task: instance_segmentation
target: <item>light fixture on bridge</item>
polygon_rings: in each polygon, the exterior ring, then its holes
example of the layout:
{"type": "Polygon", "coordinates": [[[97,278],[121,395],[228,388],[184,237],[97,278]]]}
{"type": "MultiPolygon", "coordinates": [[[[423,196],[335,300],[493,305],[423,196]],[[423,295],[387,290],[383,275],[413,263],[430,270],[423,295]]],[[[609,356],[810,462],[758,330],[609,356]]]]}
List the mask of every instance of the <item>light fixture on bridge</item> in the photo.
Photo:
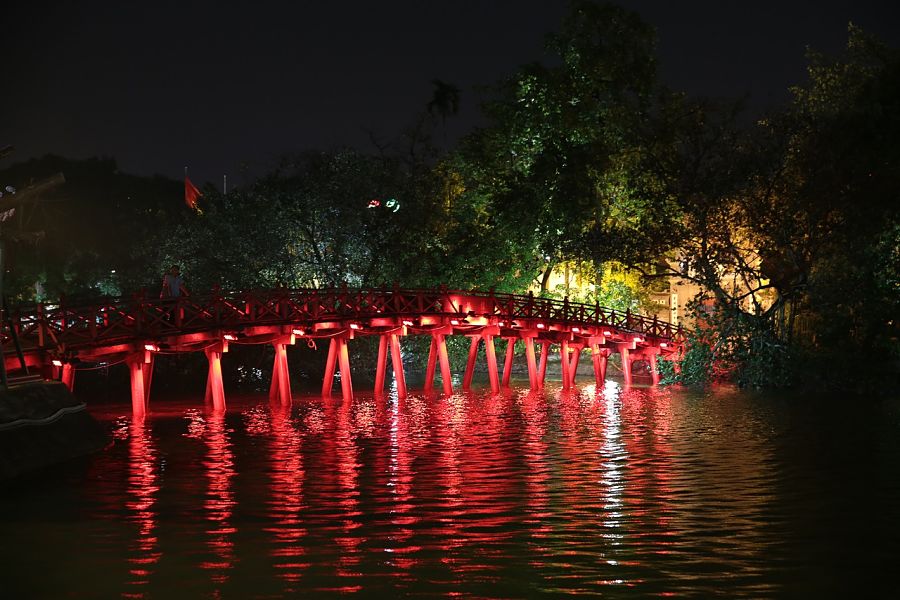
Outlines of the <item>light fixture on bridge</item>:
{"type": "Polygon", "coordinates": [[[227,341],[237,341],[238,338],[236,334],[232,333],[227,333],[223,335],[223,339],[227,341]]]}
{"type": "Polygon", "coordinates": [[[359,330],[363,327],[359,324],[357,323],[351,323],[350,322],[349,327],[351,330],[359,330]]]}
{"type": "Polygon", "coordinates": [[[412,320],[408,319],[401,320],[403,325],[408,327],[412,327],[414,326],[414,322],[412,320]]]}
{"type": "Polygon", "coordinates": [[[451,319],[450,321],[451,325],[453,325],[455,326],[460,324],[460,321],[457,319],[451,319]]]}
{"type": "Polygon", "coordinates": [[[504,327],[505,325],[506,324],[502,321],[501,321],[497,323],[498,327],[504,327]]]}
{"type": "Polygon", "coordinates": [[[154,343],[145,343],[143,348],[147,351],[152,352],[158,352],[159,350],[159,346],[154,343]]]}
{"type": "Polygon", "coordinates": [[[668,344],[664,342],[661,342],[659,346],[661,347],[659,348],[667,348],[668,346],[668,344]]]}
{"type": "Polygon", "coordinates": [[[536,326],[536,328],[540,329],[544,329],[545,328],[545,324],[543,323],[537,323],[536,326]]]}
{"type": "Polygon", "coordinates": [[[299,328],[293,328],[292,330],[292,334],[296,336],[301,336],[305,335],[305,331],[303,329],[299,328]]]}
{"type": "Polygon", "coordinates": [[[575,326],[576,327],[572,327],[572,332],[575,333],[580,333],[581,331],[579,327],[575,326]]]}
{"type": "Polygon", "coordinates": [[[51,362],[53,366],[57,367],[61,367],[63,366],[63,362],[61,360],[57,359],[53,359],[51,362]]]}
{"type": "Polygon", "coordinates": [[[612,336],[612,332],[607,330],[604,330],[603,333],[603,335],[607,337],[611,337],[612,336]]]}
{"type": "Polygon", "coordinates": [[[638,336],[632,339],[636,343],[643,343],[644,341],[644,339],[638,336]]]}

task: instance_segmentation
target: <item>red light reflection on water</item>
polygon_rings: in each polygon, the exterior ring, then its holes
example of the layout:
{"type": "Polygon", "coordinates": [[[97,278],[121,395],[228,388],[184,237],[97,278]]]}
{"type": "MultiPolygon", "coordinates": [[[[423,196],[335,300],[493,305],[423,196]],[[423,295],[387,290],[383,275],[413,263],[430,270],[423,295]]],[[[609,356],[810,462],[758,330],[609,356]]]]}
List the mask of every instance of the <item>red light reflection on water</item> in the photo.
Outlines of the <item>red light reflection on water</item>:
{"type": "MultiPolygon", "coordinates": [[[[285,592],[295,592],[293,585],[300,581],[304,573],[310,566],[304,541],[307,534],[305,522],[301,515],[305,507],[303,481],[305,477],[301,434],[292,422],[290,408],[272,404],[270,408],[271,426],[269,430],[271,461],[269,513],[274,525],[264,529],[271,537],[273,547],[270,553],[277,576],[289,584],[285,592]]],[[[264,411],[260,411],[258,416],[262,417],[264,411]]]]}
{"type": "Polygon", "coordinates": [[[447,498],[447,505],[439,508],[433,531],[436,536],[437,548],[442,554],[441,562],[446,565],[460,582],[471,581],[487,583],[501,579],[503,566],[509,560],[517,525],[521,520],[521,492],[519,479],[516,475],[519,458],[516,435],[511,437],[508,424],[512,405],[509,396],[486,393],[482,395],[464,394],[436,400],[432,408],[436,423],[424,423],[423,430],[443,432],[435,437],[436,455],[430,458],[434,462],[447,498]]]}
{"type": "Polygon", "coordinates": [[[362,514],[359,505],[359,489],[358,472],[360,468],[358,450],[352,431],[351,408],[356,403],[340,400],[329,404],[328,408],[336,425],[335,435],[328,448],[334,453],[336,468],[336,482],[339,495],[337,506],[339,513],[340,533],[333,538],[342,551],[338,560],[338,575],[342,577],[358,577],[362,575],[355,569],[361,560],[360,546],[365,540],[360,537],[357,530],[361,525],[360,518],[362,514]]]}
{"type": "Polygon", "coordinates": [[[224,414],[207,414],[204,440],[208,449],[206,458],[203,462],[207,480],[207,492],[203,506],[208,525],[206,544],[213,558],[200,563],[200,567],[210,571],[212,581],[219,584],[225,583],[229,577],[228,573],[235,561],[233,538],[238,531],[231,523],[235,502],[232,481],[235,474],[233,456],[226,426],[224,414]]]}
{"type": "Polygon", "coordinates": [[[160,488],[158,480],[158,454],[149,428],[142,418],[135,417],[130,424],[128,437],[129,459],[127,478],[127,487],[128,493],[125,503],[129,521],[137,525],[138,531],[129,548],[128,565],[131,578],[128,584],[130,588],[122,597],[143,598],[145,594],[143,586],[147,585],[162,555],[158,548],[156,500],[160,488]]]}
{"type": "MultiPolygon", "coordinates": [[[[548,445],[545,440],[547,432],[548,422],[547,406],[544,395],[538,391],[524,391],[518,395],[516,402],[523,419],[522,455],[525,465],[525,482],[528,501],[526,522],[532,534],[528,545],[533,549],[529,554],[535,557],[545,557],[549,551],[548,542],[554,532],[547,520],[553,517],[548,490],[551,480],[550,470],[547,461],[548,445]]],[[[532,558],[531,564],[538,567],[543,566],[542,558],[532,558]]]]}

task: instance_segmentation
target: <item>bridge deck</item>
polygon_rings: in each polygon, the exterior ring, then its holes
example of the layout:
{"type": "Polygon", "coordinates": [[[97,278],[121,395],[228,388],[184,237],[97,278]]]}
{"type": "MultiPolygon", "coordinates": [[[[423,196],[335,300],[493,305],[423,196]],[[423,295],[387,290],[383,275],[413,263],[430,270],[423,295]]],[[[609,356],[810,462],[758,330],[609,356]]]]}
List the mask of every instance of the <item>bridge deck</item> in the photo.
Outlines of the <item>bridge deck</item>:
{"type": "MultiPolygon", "coordinates": [[[[558,344],[565,356],[578,355],[582,348],[590,348],[604,360],[613,352],[633,357],[652,357],[677,351],[682,343],[682,332],[665,321],[592,305],[520,295],[473,291],[333,288],[329,289],[280,289],[222,293],[173,299],[107,298],[74,306],[41,304],[13,309],[0,328],[7,370],[21,369],[21,364],[47,372],[56,369],[65,380],[82,363],[123,360],[152,365],[152,354],[162,348],[175,352],[207,351],[212,371],[221,367],[215,355],[227,351],[228,342],[293,344],[296,338],[330,338],[329,368],[349,369],[344,358],[347,340],[362,335],[381,335],[383,340],[379,361],[386,355],[388,346],[399,358],[399,339],[408,335],[431,335],[433,340],[429,368],[432,374],[447,335],[467,335],[474,341],[469,364],[473,367],[479,341],[484,341],[490,364],[493,353],[493,338],[520,339],[543,344],[541,361],[544,365],[549,344],[558,344]],[[13,342],[18,342],[22,355],[17,354],[13,342]]],[[[272,386],[288,387],[287,361],[277,353],[272,386]]],[[[533,370],[529,356],[531,384],[537,385],[537,366],[533,370]]],[[[512,354],[509,350],[504,378],[508,378],[512,354]]],[[[496,368],[488,364],[493,386],[496,368]]],[[[210,387],[221,385],[211,373],[210,387]]]]}

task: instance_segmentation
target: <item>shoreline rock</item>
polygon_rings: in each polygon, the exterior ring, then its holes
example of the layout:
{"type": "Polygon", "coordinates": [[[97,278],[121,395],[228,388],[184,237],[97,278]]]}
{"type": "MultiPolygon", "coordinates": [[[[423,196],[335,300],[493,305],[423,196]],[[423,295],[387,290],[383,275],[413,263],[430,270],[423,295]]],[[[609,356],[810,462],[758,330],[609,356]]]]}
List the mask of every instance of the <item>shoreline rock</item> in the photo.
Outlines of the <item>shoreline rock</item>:
{"type": "Polygon", "coordinates": [[[86,405],[75,398],[64,385],[58,382],[38,382],[11,387],[5,391],[0,391],[0,480],[12,478],[20,474],[85,455],[103,449],[108,444],[108,437],[102,426],[86,411],[86,405]]]}

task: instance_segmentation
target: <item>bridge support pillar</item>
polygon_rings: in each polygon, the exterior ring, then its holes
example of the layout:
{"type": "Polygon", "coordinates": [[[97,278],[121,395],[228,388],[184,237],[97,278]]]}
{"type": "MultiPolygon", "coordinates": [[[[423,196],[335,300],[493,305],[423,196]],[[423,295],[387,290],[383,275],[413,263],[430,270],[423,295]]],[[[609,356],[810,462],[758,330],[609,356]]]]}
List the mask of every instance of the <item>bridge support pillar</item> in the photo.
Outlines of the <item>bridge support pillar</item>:
{"type": "Polygon", "coordinates": [[[489,333],[483,332],[480,334],[471,336],[471,343],[465,372],[463,382],[463,389],[466,390],[470,389],[477,357],[479,343],[483,340],[485,344],[485,353],[491,387],[494,393],[498,393],[500,389],[500,380],[498,371],[494,341],[494,336],[489,333]]]}
{"type": "Polygon", "coordinates": [[[436,366],[436,363],[440,362],[441,375],[443,387],[443,393],[450,396],[453,392],[452,385],[452,381],[446,344],[445,334],[432,334],[432,339],[426,373],[424,389],[429,392],[432,389],[436,366]]]}
{"type": "Polygon", "coordinates": [[[532,336],[522,338],[525,344],[526,356],[529,377],[530,387],[533,390],[537,390],[540,386],[538,371],[536,365],[536,360],[534,346],[532,336]]]}
{"type": "Polygon", "coordinates": [[[570,382],[571,386],[575,386],[576,375],[582,349],[581,344],[574,344],[570,347],[574,350],[571,353],[569,366],[570,382]]]}
{"type": "Polygon", "coordinates": [[[650,353],[647,357],[649,364],[652,383],[654,386],[658,385],[660,379],[657,364],[657,357],[655,353],[650,353]]]}
{"type": "Polygon", "coordinates": [[[342,395],[345,400],[352,399],[353,394],[352,389],[352,382],[349,361],[349,354],[346,337],[339,337],[331,338],[323,382],[322,395],[327,396],[331,395],[332,386],[336,368],[340,370],[341,379],[342,395]]]}
{"type": "Polygon", "coordinates": [[[222,355],[226,350],[226,346],[222,343],[218,343],[205,350],[209,365],[205,399],[206,404],[212,406],[214,412],[219,413],[223,413],[226,409],[222,376],[222,370],[221,363],[222,355]]]}
{"type": "Polygon", "coordinates": [[[631,352],[629,348],[620,346],[619,351],[621,359],[623,377],[625,385],[632,385],[632,365],[631,352]]]}
{"type": "Polygon", "coordinates": [[[572,384],[572,376],[570,372],[570,363],[571,359],[569,355],[569,346],[568,341],[562,340],[560,343],[560,361],[562,373],[561,376],[563,389],[569,389],[572,384]]]}
{"type": "Polygon", "coordinates": [[[606,348],[600,349],[598,343],[592,343],[591,347],[596,386],[598,391],[604,389],[608,358],[610,351],[606,348]]]}
{"type": "Polygon", "coordinates": [[[492,392],[497,394],[500,390],[500,383],[497,364],[494,340],[494,335],[486,334],[482,334],[485,344],[485,352],[487,361],[488,371],[492,392]]]}
{"type": "Polygon", "coordinates": [[[326,397],[331,395],[336,364],[338,351],[338,344],[336,338],[331,338],[329,345],[329,347],[323,379],[322,396],[326,397]]]}
{"type": "Polygon", "coordinates": [[[652,385],[658,385],[660,378],[658,370],[657,357],[660,351],[658,347],[646,347],[642,352],[643,357],[647,360],[651,377],[652,385]]]}
{"type": "Polygon", "coordinates": [[[376,368],[374,390],[375,394],[382,394],[384,390],[385,375],[386,369],[387,354],[389,343],[389,337],[386,333],[379,336],[379,347],[376,368]]]}
{"type": "Polygon", "coordinates": [[[407,390],[400,346],[399,341],[399,336],[394,332],[390,337],[391,358],[394,375],[397,385],[398,393],[398,397],[402,399],[407,397],[407,390]]]}
{"type": "Polygon", "coordinates": [[[463,380],[463,390],[469,390],[471,386],[478,349],[481,337],[474,335],[470,337],[471,341],[466,367],[463,380]]]}
{"type": "Polygon", "coordinates": [[[506,354],[504,364],[502,379],[501,383],[502,387],[509,387],[512,366],[514,358],[516,338],[512,337],[506,337],[506,354]]]}
{"type": "Polygon", "coordinates": [[[65,363],[62,368],[61,380],[63,384],[67,387],[70,392],[72,392],[74,388],[74,376],[75,372],[73,366],[69,363],[65,363]]]}
{"type": "Polygon", "coordinates": [[[270,401],[277,401],[283,406],[290,406],[292,399],[286,347],[288,343],[282,342],[273,342],[275,352],[271,383],[269,393],[269,397],[270,401]]]}
{"type": "Polygon", "coordinates": [[[152,352],[145,351],[134,354],[125,360],[129,367],[130,375],[133,416],[138,417],[144,417],[146,413],[149,401],[150,388],[152,380],[153,362],[154,358],[152,352]]]}
{"type": "Polygon", "coordinates": [[[551,343],[548,341],[542,341],[542,349],[540,359],[538,377],[538,384],[541,388],[544,385],[546,373],[547,361],[551,343]]]}

